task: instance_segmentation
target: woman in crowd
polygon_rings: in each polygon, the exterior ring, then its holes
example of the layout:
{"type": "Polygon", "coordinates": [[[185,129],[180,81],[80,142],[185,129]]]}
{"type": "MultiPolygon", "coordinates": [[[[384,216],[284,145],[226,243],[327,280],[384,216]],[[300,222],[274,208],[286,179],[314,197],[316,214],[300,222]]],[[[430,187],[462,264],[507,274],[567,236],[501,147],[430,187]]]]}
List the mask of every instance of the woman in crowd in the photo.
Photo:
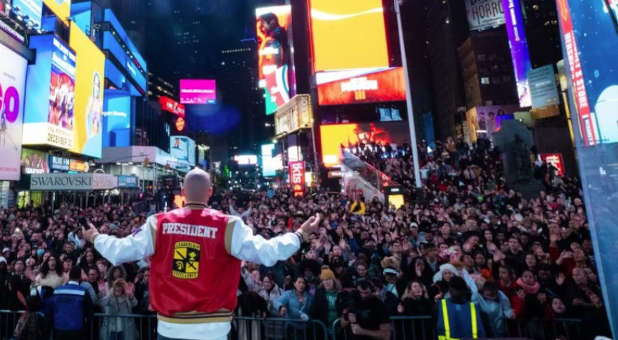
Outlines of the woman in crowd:
{"type": "Polygon", "coordinates": [[[38,287],[45,286],[50,287],[54,289],[58,287],[64,283],[64,279],[62,273],[62,268],[58,259],[56,256],[51,255],[42,263],[41,267],[40,272],[35,278],[35,285],[38,287]]]}
{"type": "Polygon", "coordinates": [[[100,334],[102,340],[122,340],[135,339],[135,324],[134,319],[123,317],[114,317],[114,315],[131,314],[133,308],[137,306],[137,301],[133,294],[126,290],[126,281],[121,278],[114,280],[109,294],[102,298],[99,303],[104,313],[110,315],[105,317],[104,316],[100,334]]]}

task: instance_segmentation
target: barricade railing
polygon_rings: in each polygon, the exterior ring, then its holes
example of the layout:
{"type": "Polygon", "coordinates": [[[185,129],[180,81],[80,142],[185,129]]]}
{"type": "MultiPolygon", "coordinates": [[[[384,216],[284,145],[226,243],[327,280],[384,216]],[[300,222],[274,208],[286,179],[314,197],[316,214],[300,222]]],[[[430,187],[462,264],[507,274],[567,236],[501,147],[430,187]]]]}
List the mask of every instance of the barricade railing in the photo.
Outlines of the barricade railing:
{"type": "MultiPolygon", "coordinates": [[[[309,340],[350,339],[349,328],[341,328],[341,320],[337,319],[329,328],[318,320],[306,320],[274,318],[235,317],[232,322],[232,329],[228,337],[229,340],[242,340],[246,339],[265,340],[309,340]]],[[[157,339],[156,327],[157,323],[156,316],[152,314],[117,314],[113,315],[98,313],[90,317],[91,321],[86,329],[85,339],[93,340],[128,339],[151,340],[157,339]]],[[[509,329],[509,337],[553,340],[557,339],[578,340],[590,338],[593,334],[583,334],[582,319],[569,319],[563,318],[550,321],[539,320],[537,324],[533,321],[522,324],[516,321],[511,322],[509,329]]],[[[395,316],[390,319],[393,340],[429,340],[436,339],[435,326],[435,321],[432,316],[395,316]]],[[[14,340],[13,333],[23,311],[0,310],[0,340],[14,340]]]]}

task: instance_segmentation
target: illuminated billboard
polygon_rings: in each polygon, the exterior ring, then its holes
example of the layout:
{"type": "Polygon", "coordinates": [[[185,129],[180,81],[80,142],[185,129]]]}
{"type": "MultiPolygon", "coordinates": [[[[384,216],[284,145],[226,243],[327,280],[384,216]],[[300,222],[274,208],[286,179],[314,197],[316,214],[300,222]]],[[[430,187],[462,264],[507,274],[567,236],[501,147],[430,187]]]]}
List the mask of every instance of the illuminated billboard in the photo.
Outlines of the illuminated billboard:
{"type": "MultiPolygon", "coordinates": [[[[11,11],[17,16],[22,18],[26,22],[31,24],[33,28],[40,28],[41,24],[42,12],[43,0],[12,0],[11,11]]],[[[5,1],[0,1],[3,3],[5,1]]]]}
{"type": "Polygon", "coordinates": [[[70,24],[68,20],[70,16],[71,6],[71,0],[43,0],[43,2],[51,11],[55,15],[66,25],[70,24]]]}
{"type": "Polygon", "coordinates": [[[216,81],[211,79],[180,79],[180,100],[181,104],[216,104],[216,81]]]}
{"type": "Polygon", "coordinates": [[[281,170],[283,168],[281,154],[274,155],[275,149],[275,144],[265,144],[261,145],[261,159],[262,173],[263,177],[274,177],[277,170],[281,170]]]}
{"type": "Polygon", "coordinates": [[[403,122],[387,122],[385,123],[377,123],[357,124],[359,123],[321,125],[320,130],[322,154],[322,159],[325,166],[330,167],[340,165],[339,155],[342,147],[348,148],[353,147],[361,142],[366,143],[372,142],[380,145],[409,143],[409,132],[407,123],[403,122]]]}
{"type": "Polygon", "coordinates": [[[185,136],[170,136],[170,153],[172,157],[176,159],[177,162],[182,163],[193,166],[195,165],[195,151],[196,145],[194,141],[190,138],[185,136]]]}
{"type": "Polygon", "coordinates": [[[48,155],[41,151],[34,150],[23,148],[21,155],[21,166],[23,166],[24,172],[26,174],[40,174],[49,173],[50,171],[48,160],[48,155]]]}
{"type": "Polygon", "coordinates": [[[383,6],[381,0],[344,0],[340,1],[320,0],[308,0],[311,13],[311,25],[313,64],[318,90],[318,105],[341,105],[406,100],[403,68],[398,65],[391,65],[389,56],[383,6]]]}
{"type": "Polygon", "coordinates": [[[26,88],[27,93],[25,109],[23,143],[25,145],[49,145],[65,149],[73,148],[74,107],[76,60],[75,53],[63,42],[52,34],[31,36],[30,41],[30,47],[37,50],[36,64],[29,65],[27,77],[26,88]]]}
{"type": "Polygon", "coordinates": [[[618,143],[618,129],[616,124],[618,115],[618,84],[615,73],[618,66],[617,60],[609,51],[616,51],[618,47],[618,40],[616,36],[618,32],[618,1],[614,0],[609,1],[587,2],[557,0],[558,15],[562,36],[562,42],[570,88],[572,92],[572,106],[581,137],[585,146],[593,146],[599,144],[618,143]]]}
{"type": "Polygon", "coordinates": [[[389,57],[387,45],[384,12],[382,5],[382,0],[308,0],[311,13],[311,25],[313,46],[314,68],[315,72],[361,68],[383,68],[389,66],[389,57]]]}
{"type": "Polygon", "coordinates": [[[73,141],[73,146],[69,151],[97,158],[101,158],[102,148],[103,101],[104,91],[103,86],[105,59],[105,54],[74,24],[70,25],[70,46],[76,53],[76,70],[74,116],[73,141]]]}
{"type": "Polygon", "coordinates": [[[500,26],[505,23],[505,19],[504,12],[501,0],[465,0],[465,3],[469,27],[471,31],[479,31],[500,26]]]}
{"type": "Polygon", "coordinates": [[[160,96],[159,98],[159,102],[162,110],[169,112],[176,115],[180,117],[185,117],[185,106],[166,96],[160,96]]]}
{"type": "Polygon", "coordinates": [[[404,77],[404,73],[402,67],[395,67],[393,68],[364,70],[362,69],[349,71],[318,73],[316,77],[318,85],[318,101],[319,105],[336,105],[379,102],[390,101],[402,101],[406,99],[404,77]]]}
{"type": "Polygon", "coordinates": [[[126,92],[115,90],[106,90],[104,97],[103,120],[103,127],[102,140],[103,147],[115,147],[130,146],[131,121],[131,109],[132,105],[131,96],[126,92]]]}
{"type": "Polygon", "coordinates": [[[0,55],[2,55],[2,62],[0,62],[0,153],[2,161],[0,163],[0,180],[18,180],[20,177],[20,165],[22,134],[22,128],[24,113],[25,85],[27,65],[27,60],[0,43],[0,55]]]}
{"type": "Polygon", "coordinates": [[[505,16],[507,34],[508,36],[515,76],[517,85],[517,90],[519,98],[519,103],[521,107],[530,107],[532,103],[528,79],[528,72],[532,69],[529,53],[524,24],[520,0],[502,0],[505,16]]]}
{"type": "Polygon", "coordinates": [[[256,27],[258,43],[258,69],[260,85],[265,89],[266,114],[271,114],[278,108],[290,100],[296,92],[295,77],[294,73],[292,40],[291,5],[282,5],[257,8],[255,12],[256,16],[256,27]]]}

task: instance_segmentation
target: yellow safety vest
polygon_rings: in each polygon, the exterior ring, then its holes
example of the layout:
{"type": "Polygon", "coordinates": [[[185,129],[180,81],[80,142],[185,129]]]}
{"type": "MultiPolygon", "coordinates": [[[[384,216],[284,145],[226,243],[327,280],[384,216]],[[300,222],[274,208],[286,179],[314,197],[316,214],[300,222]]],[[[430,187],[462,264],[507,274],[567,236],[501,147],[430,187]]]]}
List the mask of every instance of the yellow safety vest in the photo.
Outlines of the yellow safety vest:
{"type": "MultiPolygon", "coordinates": [[[[442,299],[441,302],[443,319],[445,332],[445,335],[439,335],[437,340],[459,340],[458,338],[454,338],[450,336],[450,326],[446,299],[442,299]]],[[[471,302],[470,305],[471,320],[472,332],[472,338],[477,340],[478,336],[476,309],[475,304],[471,302]]]]}

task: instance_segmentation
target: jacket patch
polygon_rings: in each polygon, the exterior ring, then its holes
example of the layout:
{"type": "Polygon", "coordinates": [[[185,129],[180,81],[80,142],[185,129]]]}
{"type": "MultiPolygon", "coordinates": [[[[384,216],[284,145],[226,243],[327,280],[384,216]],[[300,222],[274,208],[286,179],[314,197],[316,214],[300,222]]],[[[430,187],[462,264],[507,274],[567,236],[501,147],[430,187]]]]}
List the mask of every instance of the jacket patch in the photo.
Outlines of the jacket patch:
{"type": "Polygon", "coordinates": [[[200,245],[193,242],[183,241],[181,242],[175,242],[174,247],[172,276],[179,279],[194,279],[198,278],[199,271],[200,249],[200,245]]]}

